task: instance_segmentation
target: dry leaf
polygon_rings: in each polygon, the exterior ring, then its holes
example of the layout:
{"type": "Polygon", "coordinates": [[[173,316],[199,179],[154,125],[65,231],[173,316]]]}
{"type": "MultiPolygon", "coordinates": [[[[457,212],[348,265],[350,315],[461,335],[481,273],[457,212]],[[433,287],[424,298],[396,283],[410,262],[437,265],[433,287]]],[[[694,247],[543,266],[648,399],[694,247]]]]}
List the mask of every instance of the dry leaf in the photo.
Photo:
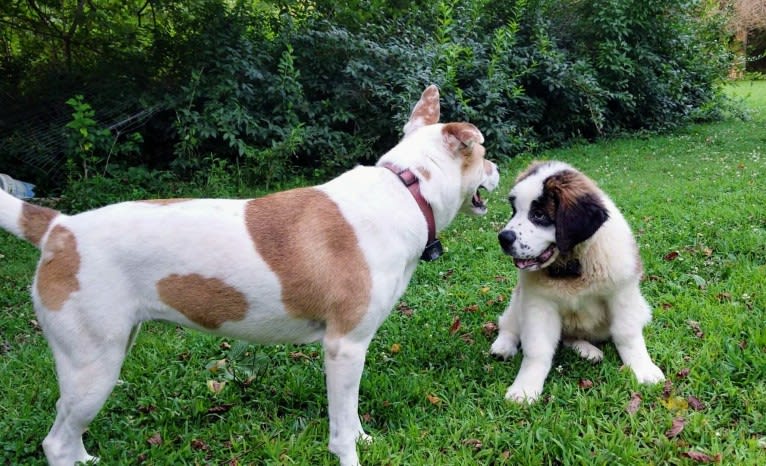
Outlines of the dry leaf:
{"type": "Polygon", "coordinates": [[[207,444],[202,440],[198,439],[193,439],[190,444],[191,448],[194,450],[198,450],[205,451],[209,450],[209,448],[207,444]]]}
{"type": "Polygon", "coordinates": [[[461,324],[460,319],[459,317],[455,317],[449,329],[450,334],[453,335],[460,329],[461,324]]]}
{"type": "Polygon", "coordinates": [[[677,372],[676,376],[680,379],[686,378],[689,374],[690,373],[690,369],[688,368],[682,368],[681,370],[677,372]]]}
{"type": "Polygon", "coordinates": [[[631,398],[627,407],[626,410],[629,414],[634,414],[638,410],[642,400],[642,398],[640,394],[636,392],[631,393],[631,398]]]}
{"type": "Polygon", "coordinates": [[[693,451],[688,451],[681,454],[685,456],[696,462],[704,463],[719,462],[721,461],[721,454],[719,453],[712,457],[704,453],[693,451]]]}
{"type": "Polygon", "coordinates": [[[222,414],[229,411],[233,406],[232,404],[222,404],[220,405],[214,406],[208,409],[207,412],[209,414],[222,414]]]}
{"type": "Polygon", "coordinates": [[[705,409],[705,407],[704,403],[700,401],[700,400],[693,396],[688,396],[690,397],[687,397],[688,406],[692,409],[696,411],[701,411],[705,409]]]}
{"type": "Polygon", "coordinates": [[[223,359],[214,361],[208,363],[206,367],[208,371],[209,371],[214,374],[222,370],[226,367],[227,363],[227,359],[223,359]]]}
{"type": "Polygon", "coordinates": [[[485,336],[489,338],[490,338],[497,334],[498,329],[497,325],[493,322],[485,322],[482,326],[482,331],[485,336]]]}
{"type": "Polygon", "coordinates": [[[220,394],[218,393],[222,392],[225,387],[226,383],[225,381],[209,380],[207,382],[207,386],[210,391],[215,394],[220,394]]]}
{"type": "Polygon", "coordinates": [[[486,286],[485,286],[480,289],[480,291],[483,295],[484,294],[488,293],[490,290],[490,288],[486,286]]]}
{"type": "Polygon", "coordinates": [[[678,258],[680,254],[679,253],[678,251],[671,251],[663,256],[663,260],[668,261],[672,261],[678,258]]]}
{"type": "Polygon", "coordinates": [[[405,316],[410,317],[413,315],[413,310],[406,302],[402,302],[397,305],[397,310],[402,314],[405,316]]]}
{"type": "Polygon", "coordinates": [[[663,397],[666,401],[669,398],[672,392],[672,381],[669,379],[667,379],[664,384],[663,391],[663,397]]]}
{"type": "Polygon", "coordinates": [[[670,429],[665,432],[665,436],[670,439],[677,437],[681,432],[684,428],[685,423],[685,419],[681,417],[673,418],[672,424],[670,429]]]}
{"type": "Polygon", "coordinates": [[[163,442],[162,438],[160,434],[161,433],[154,433],[151,437],[147,439],[147,443],[153,446],[157,446],[162,444],[163,442]]]}
{"type": "Polygon", "coordinates": [[[224,341],[220,343],[219,347],[223,350],[230,350],[231,348],[231,347],[230,343],[224,341]]]}
{"type": "Polygon", "coordinates": [[[428,400],[432,405],[437,405],[441,404],[442,401],[438,396],[430,394],[426,396],[428,400]]]}
{"type": "Polygon", "coordinates": [[[688,324],[694,332],[696,337],[700,338],[704,338],[704,333],[701,329],[700,323],[696,321],[692,320],[687,321],[688,324]]]}
{"type": "Polygon", "coordinates": [[[684,411],[688,409],[688,404],[687,400],[678,396],[672,396],[667,399],[660,401],[668,410],[673,411],[684,411]]]}
{"type": "Polygon", "coordinates": [[[401,350],[401,345],[397,343],[393,343],[390,348],[390,352],[393,354],[399,353],[401,350]]]}
{"type": "Polygon", "coordinates": [[[467,439],[462,441],[462,444],[473,448],[477,450],[481,449],[483,445],[482,441],[479,439],[471,438],[473,439],[467,439]]]}
{"type": "Polygon", "coordinates": [[[480,309],[479,308],[478,304],[473,304],[464,308],[463,311],[469,313],[473,313],[478,311],[480,309]]]}
{"type": "Polygon", "coordinates": [[[587,379],[580,379],[580,380],[578,384],[581,389],[588,389],[592,388],[594,384],[591,380],[587,379]]]}

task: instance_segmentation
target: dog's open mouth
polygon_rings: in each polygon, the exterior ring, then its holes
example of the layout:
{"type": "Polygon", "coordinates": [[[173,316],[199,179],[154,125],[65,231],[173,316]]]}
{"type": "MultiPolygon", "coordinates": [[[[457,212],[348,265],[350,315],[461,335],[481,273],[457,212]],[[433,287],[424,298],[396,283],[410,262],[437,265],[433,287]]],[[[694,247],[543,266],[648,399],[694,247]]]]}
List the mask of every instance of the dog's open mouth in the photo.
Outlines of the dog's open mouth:
{"type": "Polygon", "coordinates": [[[485,189],[483,185],[478,187],[472,198],[471,203],[472,204],[471,209],[474,213],[482,215],[487,212],[487,208],[485,203],[481,196],[480,191],[481,189],[485,189]]]}
{"type": "Polygon", "coordinates": [[[524,259],[514,258],[514,263],[519,269],[524,270],[536,270],[543,267],[554,255],[556,251],[556,244],[551,244],[542,254],[535,258],[524,259]]]}

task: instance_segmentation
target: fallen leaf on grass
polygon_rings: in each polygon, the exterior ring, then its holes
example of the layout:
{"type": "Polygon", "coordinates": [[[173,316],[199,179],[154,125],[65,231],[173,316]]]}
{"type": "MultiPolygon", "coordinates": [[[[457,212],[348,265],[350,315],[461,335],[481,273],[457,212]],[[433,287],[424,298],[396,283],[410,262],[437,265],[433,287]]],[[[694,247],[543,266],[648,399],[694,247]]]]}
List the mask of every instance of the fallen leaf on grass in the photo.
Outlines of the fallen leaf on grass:
{"type": "Polygon", "coordinates": [[[455,317],[449,329],[449,334],[454,335],[460,329],[461,323],[461,322],[459,317],[455,317]]]}
{"type": "Polygon", "coordinates": [[[413,314],[413,310],[406,302],[402,302],[398,304],[396,309],[402,314],[407,317],[411,317],[413,314]]]}
{"type": "Polygon", "coordinates": [[[665,432],[665,436],[669,439],[675,438],[683,431],[685,424],[685,419],[681,417],[678,417],[673,419],[670,429],[665,432]]]}
{"type": "Polygon", "coordinates": [[[426,397],[431,404],[433,405],[437,405],[441,404],[442,401],[438,396],[430,394],[426,396],[426,397]]]}
{"type": "Polygon", "coordinates": [[[401,350],[401,345],[397,343],[393,343],[390,348],[390,352],[393,354],[396,354],[400,352],[401,350]]]}
{"type": "Polygon", "coordinates": [[[471,304],[473,305],[466,306],[463,310],[463,312],[472,313],[476,312],[480,309],[479,308],[478,304],[471,304]]]}
{"type": "Polygon", "coordinates": [[[582,389],[588,389],[592,388],[594,384],[591,380],[587,379],[580,379],[578,386],[582,389]]]}
{"type": "Polygon", "coordinates": [[[482,331],[485,336],[489,338],[493,337],[497,333],[498,329],[497,325],[493,322],[485,322],[482,326],[482,331]]]}
{"type": "Polygon", "coordinates": [[[672,392],[672,381],[669,379],[667,379],[664,384],[663,391],[663,399],[667,400],[670,396],[672,392]]]}
{"type": "Polygon", "coordinates": [[[704,338],[704,333],[701,329],[700,323],[696,321],[692,320],[690,320],[686,322],[688,323],[688,324],[694,332],[696,337],[700,338],[704,338]]]}
{"type": "Polygon", "coordinates": [[[462,444],[473,448],[477,450],[481,449],[483,447],[483,443],[478,439],[473,438],[471,439],[467,439],[462,441],[462,444]]]}
{"type": "Polygon", "coordinates": [[[688,406],[692,409],[696,411],[701,411],[705,409],[705,407],[704,403],[700,401],[700,400],[693,396],[688,396],[690,397],[687,397],[688,406]]]}
{"type": "Polygon", "coordinates": [[[206,365],[206,369],[212,373],[214,374],[226,368],[227,363],[227,359],[220,359],[222,360],[218,360],[212,361],[206,365]]]}
{"type": "Polygon", "coordinates": [[[209,380],[207,382],[207,386],[211,393],[218,394],[222,392],[225,387],[226,383],[225,381],[209,380]]]}
{"type": "Polygon", "coordinates": [[[678,251],[671,251],[663,256],[663,260],[668,261],[672,261],[678,258],[680,255],[678,251]]]}
{"type": "Polygon", "coordinates": [[[484,294],[488,293],[490,291],[490,287],[485,286],[480,289],[480,291],[483,295],[484,294]]]}
{"type": "Polygon", "coordinates": [[[705,463],[720,462],[722,458],[721,454],[719,453],[711,457],[711,456],[704,453],[699,452],[695,451],[688,451],[681,454],[687,457],[696,462],[705,463]]]}
{"type": "Polygon", "coordinates": [[[672,396],[660,401],[669,411],[684,411],[688,409],[688,404],[687,400],[678,396],[672,396]]]}
{"type": "Polygon", "coordinates": [[[220,404],[222,405],[217,405],[210,408],[207,411],[208,414],[222,414],[227,412],[234,406],[231,404],[220,404]]]}
{"type": "Polygon", "coordinates": [[[209,450],[209,446],[202,440],[198,439],[193,439],[190,444],[191,448],[194,450],[198,450],[205,451],[209,450]]]}
{"type": "Polygon", "coordinates": [[[153,446],[157,446],[162,444],[163,440],[160,433],[156,433],[147,439],[147,443],[153,446]]]}
{"type": "Polygon", "coordinates": [[[626,410],[629,414],[634,414],[639,409],[642,399],[641,395],[636,392],[631,393],[631,398],[627,407],[626,410]]]}
{"type": "Polygon", "coordinates": [[[677,372],[676,377],[680,379],[686,378],[689,374],[690,373],[690,369],[688,368],[683,368],[677,372]]]}

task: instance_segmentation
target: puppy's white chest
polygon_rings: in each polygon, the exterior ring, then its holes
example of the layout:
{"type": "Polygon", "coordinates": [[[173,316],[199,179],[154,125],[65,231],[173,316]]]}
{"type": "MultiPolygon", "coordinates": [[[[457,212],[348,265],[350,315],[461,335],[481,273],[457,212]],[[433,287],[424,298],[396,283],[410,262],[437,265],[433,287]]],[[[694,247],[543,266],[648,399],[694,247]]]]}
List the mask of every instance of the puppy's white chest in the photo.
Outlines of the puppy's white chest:
{"type": "Polygon", "coordinates": [[[602,300],[598,298],[589,298],[585,299],[581,299],[571,303],[567,303],[559,308],[559,313],[561,317],[562,327],[562,335],[568,337],[572,337],[592,339],[605,339],[608,337],[609,319],[606,303],[602,300]]]}

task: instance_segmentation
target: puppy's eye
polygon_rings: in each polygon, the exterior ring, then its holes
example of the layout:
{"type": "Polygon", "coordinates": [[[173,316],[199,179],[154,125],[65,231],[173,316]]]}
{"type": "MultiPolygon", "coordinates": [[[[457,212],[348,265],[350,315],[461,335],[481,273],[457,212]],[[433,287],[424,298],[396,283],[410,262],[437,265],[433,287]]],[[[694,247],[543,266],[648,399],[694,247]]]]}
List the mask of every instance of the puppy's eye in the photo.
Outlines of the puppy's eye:
{"type": "Polygon", "coordinates": [[[532,209],[529,214],[529,219],[533,222],[537,224],[549,224],[550,220],[546,212],[539,208],[537,209],[532,209]]]}

